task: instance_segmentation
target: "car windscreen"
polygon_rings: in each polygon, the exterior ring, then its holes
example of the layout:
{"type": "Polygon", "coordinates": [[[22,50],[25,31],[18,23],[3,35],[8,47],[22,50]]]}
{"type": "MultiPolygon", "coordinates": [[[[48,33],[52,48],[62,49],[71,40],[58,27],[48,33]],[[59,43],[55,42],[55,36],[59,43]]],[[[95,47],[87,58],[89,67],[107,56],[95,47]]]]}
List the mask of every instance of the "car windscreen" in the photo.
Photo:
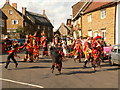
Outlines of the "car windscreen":
{"type": "Polygon", "coordinates": [[[116,53],[118,49],[118,46],[113,46],[111,50],[111,52],[115,52],[116,53]]]}

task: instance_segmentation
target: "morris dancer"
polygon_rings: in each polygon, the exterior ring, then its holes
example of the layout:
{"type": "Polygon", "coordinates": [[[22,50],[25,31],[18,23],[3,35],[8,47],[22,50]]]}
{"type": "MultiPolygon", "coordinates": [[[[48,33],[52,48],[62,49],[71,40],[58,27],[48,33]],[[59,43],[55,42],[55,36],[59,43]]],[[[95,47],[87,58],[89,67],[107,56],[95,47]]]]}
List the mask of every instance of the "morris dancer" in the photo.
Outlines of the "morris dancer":
{"type": "Polygon", "coordinates": [[[85,59],[84,66],[82,67],[86,68],[87,66],[86,67],[87,62],[91,61],[92,59],[92,49],[90,47],[90,43],[86,42],[85,45],[84,53],[85,55],[85,59]]]}
{"type": "Polygon", "coordinates": [[[33,57],[36,59],[40,58],[39,57],[39,46],[37,45],[37,41],[34,41],[33,44],[33,57]]]}
{"type": "Polygon", "coordinates": [[[31,44],[29,40],[28,39],[27,43],[26,43],[22,46],[19,48],[24,48],[25,47],[26,48],[26,52],[24,58],[23,62],[24,61],[25,63],[28,59],[30,61],[28,62],[33,62],[33,46],[31,46],[31,44]]]}
{"type": "Polygon", "coordinates": [[[56,67],[58,69],[59,73],[60,74],[61,74],[62,64],[63,54],[62,49],[60,44],[58,42],[58,47],[52,47],[50,48],[51,52],[52,62],[52,69],[51,67],[52,71],[53,74],[54,71],[54,67],[56,67]]]}
{"type": "Polygon", "coordinates": [[[74,57],[75,59],[74,60],[75,62],[77,58],[78,59],[80,64],[81,60],[81,53],[82,51],[81,46],[82,46],[80,41],[78,39],[75,44],[74,49],[76,51],[74,57]]]}
{"type": "Polygon", "coordinates": [[[92,54],[93,58],[92,65],[94,71],[96,71],[95,67],[96,69],[96,63],[97,65],[97,66],[101,68],[100,63],[101,62],[100,57],[100,50],[96,48],[98,47],[93,47],[92,54]]]}
{"type": "Polygon", "coordinates": [[[14,61],[15,65],[16,69],[18,65],[18,64],[15,58],[13,57],[15,56],[20,58],[19,55],[18,57],[16,53],[18,52],[18,46],[16,45],[14,46],[13,46],[12,50],[8,51],[9,55],[8,55],[5,68],[7,69],[10,62],[10,58],[11,59],[14,61]]]}
{"type": "Polygon", "coordinates": [[[43,57],[44,55],[48,56],[48,52],[47,43],[47,38],[46,38],[44,33],[41,34],[42,36],[40,40],[42,45],[43,51],[43,57]]]}

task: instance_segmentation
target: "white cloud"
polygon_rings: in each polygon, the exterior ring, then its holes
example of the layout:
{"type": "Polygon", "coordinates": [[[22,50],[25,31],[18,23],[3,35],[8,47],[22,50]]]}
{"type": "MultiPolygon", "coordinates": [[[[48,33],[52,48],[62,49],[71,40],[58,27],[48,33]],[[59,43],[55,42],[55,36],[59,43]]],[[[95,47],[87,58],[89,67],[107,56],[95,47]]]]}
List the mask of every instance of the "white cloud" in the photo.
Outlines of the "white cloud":
{"type": "MultiPolygon", "coordinates": [[[[54,25],[54,30],[58,29],[62,22],[66,23],[67,18],[69,18],[72,13],[71,11],[72,11],[71,9],[72,5],[73,5],[80,0],[74,0],[74,3],[73,0],[10,0],[10,4],[13,3],[17,3],[18,9],[20,12],[22,9],[22,7],[27,7],[27,10],[33,12],[39,13],[42,14],[42,11],[45,10],[46,10],[46,14],[51,21],[54,25]],[[54,24],[53,22],[54,20],[54,24]]],[[[1,8],[4,4],[6,1],[7,0],[1,0],[0,7],[1,8]]]]}

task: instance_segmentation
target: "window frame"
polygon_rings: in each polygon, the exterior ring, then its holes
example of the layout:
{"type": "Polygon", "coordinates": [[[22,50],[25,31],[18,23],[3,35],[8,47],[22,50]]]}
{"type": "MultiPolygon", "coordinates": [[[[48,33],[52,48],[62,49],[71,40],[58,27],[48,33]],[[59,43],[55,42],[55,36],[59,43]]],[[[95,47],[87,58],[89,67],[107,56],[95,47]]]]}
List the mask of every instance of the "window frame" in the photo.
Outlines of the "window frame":
{"type": "Polygon", "coordinates": [[[87,15],[88,19],[88,22],[92,22],[92,14],[88,14],[90,15],[87,15]]]}
{"type": "Polygon", "coordinates": [[[106,9],[102,9],[100,12],[100,15],[101,19],[107,18],[106,17],[106,9]]]}
{"type": "Polygon", "coordinates": [[[88,30],[88,36],[93,37],[92,33],[93,35],[93,31],[91,30],[88,30]],[[89,36],[90,32],[91,31],[92,34],[90,35],[89,36]]]}
{"type": "Polygon", "coordinates": [[[13,11],[11,10],[9,10],[9,14],[12,15],[13,13],[13,11]]]}
{"type": "Polygon", "coordinates": [[[19,23],[19,21],[17,20],[12,20],[12,24],[15,25],[19,23]]]}

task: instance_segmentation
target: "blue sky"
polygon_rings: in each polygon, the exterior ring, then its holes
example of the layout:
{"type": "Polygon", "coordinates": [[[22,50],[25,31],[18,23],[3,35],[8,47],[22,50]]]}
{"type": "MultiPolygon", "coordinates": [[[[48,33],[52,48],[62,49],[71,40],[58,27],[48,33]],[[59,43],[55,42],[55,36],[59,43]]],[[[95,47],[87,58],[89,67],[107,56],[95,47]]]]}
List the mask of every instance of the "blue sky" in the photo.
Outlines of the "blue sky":
{"type": "MultiPolygon", "coordinates": [[[[80,0],[9,0],[10,2],[10,4],[15,3],[17,3],[17,7],[19,8],[16,8],[20,11],[22,11],[22,7],[26,7],[28,11],[35,12],[41,14],[42,14],[42,11],[45,10],[46,10],[46,14],[54,26],[54,31],[58,29],[62,22],[66,23],[66,19],[71,17],[69,16],[72,15],[72,5],[73,5],[79,1],[80,0]]],[[[0,3],[0,8],[3,8],[1,7],[5,4],[6,0],[1,0],[0,3]]]]}

